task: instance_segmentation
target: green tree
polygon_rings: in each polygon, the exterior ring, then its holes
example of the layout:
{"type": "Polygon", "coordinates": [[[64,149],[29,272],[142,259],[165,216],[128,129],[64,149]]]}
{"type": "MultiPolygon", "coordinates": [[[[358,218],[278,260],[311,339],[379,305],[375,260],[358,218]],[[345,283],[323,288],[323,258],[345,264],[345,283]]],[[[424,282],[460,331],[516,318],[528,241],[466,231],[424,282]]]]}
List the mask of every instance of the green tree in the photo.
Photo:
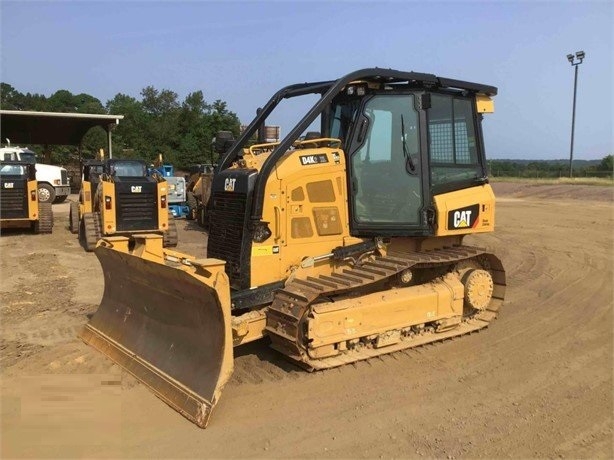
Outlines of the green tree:
{"type": "MultiPolygon", "coordinates": [[[[119,92],[103,106],[99,99],[85,93],[75,95],[64,89],[56,91],[49,98],[39,94],[23,94],[8,83],[2,83],[0,90],[2,108],[6,109],[63,112],[92,113],[108,113],[124,115],[123,119],[113,132],[113,151],[115,157],[138,158],[151,162],[161,153],[165,163],[172,163],[178,168],[186,168],[194,164],[211,162],[211,141],[218,131],[231,131],[237,137],[240,129],[240,123],[236,114],[230,111],[224,101],[217,100],[211,104],[207,102],[201,89],[190,93],[181,103],[176,92],[166,89],[160,90],[148,85],[140,92],[141,100],[119,92]]],[[[82,139],[82,153],[84,158],[94,158],[100,148],[106,148],[106,132],[101,128],[92,128],[82,139]]],[[[77,158],[75,146],[56,146],[52,148],[31,146],[40,151],[52,152],[52,160],[63,163],[77,158]]]]}
{"type": "Polygon", "coordinates": [[[165,163],[175,163],[177,150],[180,142],[180,137],[178,121],[179,121],[180,106],[177,93],[166,89],[159,91],[152,86],[148,86],[142,90],[141,94],[142,98],[142,106],[145,113],[146,125],[143,133],[148,140],[147,151],[142,153],[144,159],[151,161],[160,154],[163,155],[165,163]]]}
{"type": "MultiPolygon", "coordinates": [[[[218,99],[213,103],[209,121],[209,126],[210,140],[220,131],[231,131],[236,138],[240,133],[240,121],[235,113],[228,110],[227,107],[227,103],[218,99]]],[[[217,154],[214,159],[214,163],[218,161],[217,154]]]]}
{"type": "Polygon", "coordinates": [[[124,115],[124,119],[120,121],[119,125],[113,130],[113,142],[114,156],[121,158],[140,158],[144,156],[147,151],[147,141],[144,133],[146,129],[147,122],[145,113],[141,102],[130,96],[118,92],[115,97],[107,102],[106,106],[108,113],[124,115]]]}
{"type": "Polygon", "coordinates": [[[47,109],[48,111],[70,113],[92,113],[101,114],[106,112],[100,100],[90,95],[83,93],[74,96],[69,90],[59,90],[50,96],[46,103],[47,109]]]}
{"type": "Polygon", "coordinates": [[[27,93],[28,94],[23,94],[17,90],[10,84],[2,82],[0,85],[0,108],[7,110],[21,110],[42,111],[46,111],[48,103],[47,99],[44,95],[27,93]]]}
{"type": "Polygon", "coordinates": [[[201,90],[188,95],[184,101],[179,119],[180,133],[180,140],[177,159],[178,167],[187,168],[192,165],[218,161],[212,152],[211,141],[219,130],[232,131],[235,136],[239,135],[240,123],[236,115],[228,110],[225,102],[217,100],[212,104],[207,104],[201,90]]]}
{"type": "Polygon", "coordinates": [[[601,162],[598,166],[597,169],[606,173],[607,173],[611,178],[614,172],[614,156],[611,154],[603,158],[601,162]]]}
{"type": "Polygon", "coordinates": [[[14,88],[13,86],[7,83],[2,82],[0,85],[0,108],[7,110],[25,110],[25,96],[14,88]]]}
{"type": "Polygon", "coordinates": [[[102,104],[100,100],[88,94],[83,93],[73,96],[73,100],[76,107],[76,111],[79,113],[102,114],[106,113],[105,107],[102,104]]]}

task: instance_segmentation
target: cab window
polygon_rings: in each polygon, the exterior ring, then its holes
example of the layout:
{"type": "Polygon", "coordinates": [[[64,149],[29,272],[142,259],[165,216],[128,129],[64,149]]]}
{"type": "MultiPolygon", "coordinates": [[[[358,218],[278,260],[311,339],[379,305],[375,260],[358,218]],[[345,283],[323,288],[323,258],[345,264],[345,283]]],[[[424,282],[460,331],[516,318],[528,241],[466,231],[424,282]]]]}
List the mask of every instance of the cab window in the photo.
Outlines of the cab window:
{"type": "Polygon", "coordinates": [[[469,181],[482,176],[482,170],[479,161],[475,122],[472,100],[445,95],[432,94],[432,104],[428,112],[428,128],[429,152],[431,167],[431,186],[438,186],[469,181]]]}

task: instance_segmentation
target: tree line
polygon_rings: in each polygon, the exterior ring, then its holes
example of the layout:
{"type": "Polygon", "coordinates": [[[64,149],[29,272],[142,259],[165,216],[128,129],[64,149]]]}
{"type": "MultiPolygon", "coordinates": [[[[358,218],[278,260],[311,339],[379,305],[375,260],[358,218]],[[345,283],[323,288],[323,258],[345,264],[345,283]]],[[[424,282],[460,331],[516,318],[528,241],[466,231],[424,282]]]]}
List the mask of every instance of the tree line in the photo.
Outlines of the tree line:
{"type": "MultiPolygon", "coordinates": [[[[173,164],[180,169],[186,169],[195,164],[215,162],[217,158],[211,148],[211,141],[219,130],[231,131],[236,138],[240,132],[240,122],[236,114],[228,109],[226,102],[218,99],[211,103],[206,101],[202,90],[190,93],[182,101],[174,91],[166,89],[159,90],[151,86],[143,88],[138,99],[125,94],[119,93],[105,104],[95,97],[85,93],[73,94],[67,90],[59,90],[48,97],[40,94],[22,93],[9,84],[2,81],[0,91],[0,106],[7,110],[23,110],[57,112],[125,115],[123,120],[113,131],[113,156],[117,158],[137,158],[152,162],[162,153],[164,162],[173,164]]],[[[82,143],[82,158],[95,158],[99,149],[107,147],[106,132],[101,128],[92,128],[84,137],[82,143]]],[[[65,164],[78,160],[78,154],[75,146],[52,146],[51,162],[65,164]]],[[[29,146],[39,153],[43,146],[29,146]]]]}
{"type": "MultiPolygon", "coordinates": [[[[569,162],[565,160],[542,161],[520,160],[488,160],[490,175],[494,177],[548,178],[569,177],[569,162]]],[[[614,169],[614,157],[610,154],[599,160],[590,161],[580,160],[573,162],[573,177],[595,177],[612,178],[614,169]]]]}
{"type": "MultiPolygon", "coordinates": [[[[22,93],[9,84],[2,82],[0,90],[0,105],[3,109],[98,114],[121,114],[125,117],[113,131],[113,155],[119,158],[140,158],[152,163],[161,153],[165,163],[172,163],[179,169],[186,169],[195,164],[217,162],[217,155],[211,150],[211,141],[219,130],[231,131],[235,137],[240,133],[240,122],[236,114],[228,109],[226,102],[218,99],[211,103],[206,101],[202,90],[189,93],[182,102],[176,92],[166,89],[159,90],[151,86],[143,87],[139,99],[120,93],[103,105],[100,100],[88,94],[73,94],[67,90],[59,90],[48,97],[40,94],[22,93]]],[[[569,175],[569,164],[563,161],[489,160],[489,167],[491,176],[527,177],[534,178],[564,177],[569,175]]],[[[612,177],[613,167],[613,158],[611,154],[596,162],[574,161],[574,176],[587,176],[612,177]]],[[[94,158],[100,148],[106,148],[107,143],[106,134],[102,128],[93,128],[87,133],[82,142],[83,158],[94,158]]],[[[66,164],[78,160],[74,146],[53,146],[51,160],[56,163],[66,164]]],[[[35,146],[29,146],[40,153],[35,146]]]]}

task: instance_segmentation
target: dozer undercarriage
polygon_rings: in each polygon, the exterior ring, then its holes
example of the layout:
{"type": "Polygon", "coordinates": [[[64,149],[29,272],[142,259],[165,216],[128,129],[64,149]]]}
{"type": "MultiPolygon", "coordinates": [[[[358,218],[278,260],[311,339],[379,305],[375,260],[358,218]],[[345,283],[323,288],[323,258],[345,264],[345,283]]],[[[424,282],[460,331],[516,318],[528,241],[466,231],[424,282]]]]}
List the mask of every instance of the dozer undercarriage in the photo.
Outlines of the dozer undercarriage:
{"type": "Polygon", "coordinates": [[[266,331],[272,341],[272,347],[308,369],[323,369],[337,366],[479,330],[493,320],[504,298],[505,288],[505,273],[499,259],[483,250],[465,246],[423,252],[405,253],[390,253],[384,256],[376,256],[364,263],[331,275],[321,275],[316,278],[296,279],[277,292],[266,314],[266,331]]]}
{"type": "Polygon", "coordinates": [[[273,348],[309,371],[329,368],[484,329],[495,317],[504,299],[506,282],[502,262],[492,253],[463,243],[464,236],[494,231],[495,199],[487,178],[481,127],[482,114],[492,112],[492,100],[497,88],[424,74],[367,68],[334,81],[291,85],[275,94],[221,159],[212,181],[207,211],[209,230],[205,260],[164,248],[162,235],[144,234],[129,238],[104,236],[94,251],[104,269],[105,291],[100,307],[82,333],[82,338],[128,370],[172,407],[201,427],[205,427],[233,368],[233,347],[268,336],[273,348]],[[315,93],[322,97],[281,142],[250,145],[250,139],[281,99],[315,93]],[[301,136],[320,115],[321,134],[301,136]]]}
{"type": "Polygon", "coordinates": [[[105,275],[105,291],[98,311],[82,332],[82,339],[105,354],[148,386],[153,392],[187,418],[204,428],[233,369],[233,347],[269,335],[272,347],[302,367],[311,370],[321,370],[473,332],[486,327],[496,316],[505,294],[505,272],[497,257],[478,248],[462,246],[410,253],[371,254],[365,263],[334,273],[290,281],[276,293],[270,306],[246,312],[233,310],[228,279],[224,271],[224,262],[216,259],[197,260],[193,256],[163,249],[160,235],[136,235],[136,247],[129,248],[129,239],[121,237],[104,238],[95,251],[105,275]]]}

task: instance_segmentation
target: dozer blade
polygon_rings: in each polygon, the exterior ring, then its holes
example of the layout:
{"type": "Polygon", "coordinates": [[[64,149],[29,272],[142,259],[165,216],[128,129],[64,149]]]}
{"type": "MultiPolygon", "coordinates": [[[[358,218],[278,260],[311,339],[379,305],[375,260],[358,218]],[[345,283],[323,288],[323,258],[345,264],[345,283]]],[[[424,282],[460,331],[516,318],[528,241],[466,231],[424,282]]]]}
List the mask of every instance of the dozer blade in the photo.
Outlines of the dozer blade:
{"type": "Polygon", "coordinates": [[[103,241],[94,251],[102,266],[105,286],[103,298],[98,310],[82,331],[81,338],[135,376],[165,402],[202,428],[206,427],[212,410],[233,370],[233,362],[229,283],[224,270],[224,262],[216,259],[193,260],[189,267],[183,266],[176,267],[165,265],[162,257],[157,261],[144,258],[135,254],[114,249],[103,241]]]}

